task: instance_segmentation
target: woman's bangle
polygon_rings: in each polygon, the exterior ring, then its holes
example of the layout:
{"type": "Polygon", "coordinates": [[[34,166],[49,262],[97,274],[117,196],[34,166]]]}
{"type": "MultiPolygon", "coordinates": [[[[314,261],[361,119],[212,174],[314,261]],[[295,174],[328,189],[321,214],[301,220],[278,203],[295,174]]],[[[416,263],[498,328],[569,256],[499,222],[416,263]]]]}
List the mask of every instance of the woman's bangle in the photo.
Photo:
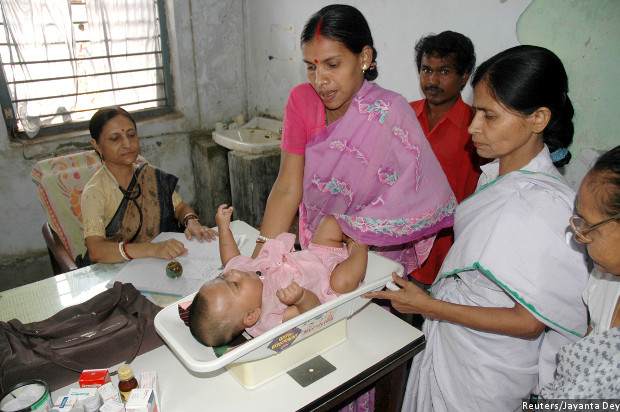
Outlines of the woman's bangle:
{"type": "Polygon", "coordinates": [[[123,242],[122,250],[123,250],[125,256],[130,260],[131,260],[134,258],[128,254],[126,247],[128,242],[123,242]]]}
{"type": "Polygon", "coordinates": [[[269,239],[264,236],[260,235],[259,235],[256,240],[256,243],[266,243],[269,239]]]}
{"type": "Polygon", "coordinates": [[[185,215],[183,219],[183,226],[187,227],[187,225],[188,221],[194,219],[198,220],[200,218],[194,213],[189,213],[185,215]]]}
{"type": "Polygon", "coordinates": [[[126,248],[126,243],[127,242],[123,241],[119,243],[119,251],[121,255],[124,259],[128,261],[134,259],[127,253],[126,248]]]}

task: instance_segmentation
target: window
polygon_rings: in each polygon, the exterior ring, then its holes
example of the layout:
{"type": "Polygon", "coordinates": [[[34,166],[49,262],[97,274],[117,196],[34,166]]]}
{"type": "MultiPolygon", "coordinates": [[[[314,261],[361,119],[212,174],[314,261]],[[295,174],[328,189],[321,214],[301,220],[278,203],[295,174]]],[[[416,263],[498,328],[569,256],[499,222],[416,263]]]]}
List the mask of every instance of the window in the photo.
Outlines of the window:
{"type": "Polygon", "coordinates": [[[85,127],[92,114],[100,107],[118,105],[133,113],[137,119],[169,112],[173,106],[164,7],[164,0],[1,0],[0,5],[0,102],[6,125],[12,138],[35,137],[85,127]]]}

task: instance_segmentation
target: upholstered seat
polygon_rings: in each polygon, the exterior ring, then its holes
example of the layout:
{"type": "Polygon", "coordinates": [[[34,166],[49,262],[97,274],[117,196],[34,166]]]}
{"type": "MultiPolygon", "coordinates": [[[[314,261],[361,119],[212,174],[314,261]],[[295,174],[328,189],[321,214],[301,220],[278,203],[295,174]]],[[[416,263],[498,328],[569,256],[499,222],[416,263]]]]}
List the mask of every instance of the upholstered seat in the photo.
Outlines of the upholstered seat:
{"type": "MultiPolygon", "coordinates": [[[[75,261],[76,256],[86,253],[86,248],[82,237],[83,225],[81,210],[81,194],[86,184],[102,165],[98,155],[94,150],[41,160],[34,167],[31,173],[31,177],[37,186],[37,193],[48,219],[42,230],[49,252],[55,274],[66,272],[77,268],[75,261]]],[[[145,161],[140,155],[138,162],[145,161]]]]}

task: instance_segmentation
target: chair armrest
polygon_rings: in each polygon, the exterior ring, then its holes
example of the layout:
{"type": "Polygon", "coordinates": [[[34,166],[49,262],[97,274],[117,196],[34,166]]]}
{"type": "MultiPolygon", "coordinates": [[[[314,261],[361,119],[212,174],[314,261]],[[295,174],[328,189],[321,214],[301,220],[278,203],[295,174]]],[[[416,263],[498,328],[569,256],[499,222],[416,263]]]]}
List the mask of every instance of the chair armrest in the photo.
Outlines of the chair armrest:
{"type": "Polygon", "coordinates": [[[55,260],[52,264],[55,274],[63,273],[77,269],[77,266],[65,248],[57,234],[52,230],[48,222],[45,222],[42,229],[43,236],[51,256],[49,257],[55,260]],[[54,268],[54,262],[58,266],[54,268]]]}

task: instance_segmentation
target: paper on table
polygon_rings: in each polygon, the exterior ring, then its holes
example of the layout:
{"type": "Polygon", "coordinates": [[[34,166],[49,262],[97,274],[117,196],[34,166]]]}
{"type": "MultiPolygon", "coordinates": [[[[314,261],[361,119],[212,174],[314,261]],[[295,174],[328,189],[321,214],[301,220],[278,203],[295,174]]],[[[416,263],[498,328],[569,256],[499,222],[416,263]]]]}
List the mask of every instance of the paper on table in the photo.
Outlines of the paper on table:
{"type": "MultiPolygon", "coordinates": [[[[183,233],[164,232],[158,235],[152,242],[159,242],[174,238],[183,243],[189,251],[185,254],[175,258],[183,267],[183,273],[181,277],[173,279],[166,275],[165,270],[169,261],[155,258],[144,258],[132,260],[110,281],[110,285],[117,281],[124,283],[132,283],[139,291],[146,292],[186,296],[198,290],[203,283],[216,277],[223,269],[219,252],[219,244],[217,240],[209,242],[204,241],[201,243],[194,238],[188,242],[183,233]]],[[[239,248],[245,239],[245,235],[233,236],[239,248]]]]}

